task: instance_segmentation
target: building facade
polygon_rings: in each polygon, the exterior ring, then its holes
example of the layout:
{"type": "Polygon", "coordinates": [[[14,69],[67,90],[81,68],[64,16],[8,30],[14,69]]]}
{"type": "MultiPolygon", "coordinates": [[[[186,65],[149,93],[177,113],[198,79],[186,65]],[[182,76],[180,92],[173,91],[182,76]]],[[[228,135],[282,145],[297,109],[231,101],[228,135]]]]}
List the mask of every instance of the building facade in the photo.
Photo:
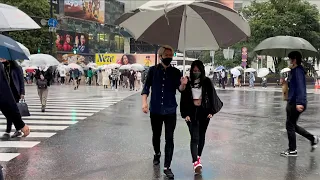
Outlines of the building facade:
{"type": "Polygon", "coordinates": [[[68,63],[73,62],[82,63],[95,62],[95,53],[124,53],[125,41],[126,37],[121,32],[122,30],[118,27],[114,25],[115,20],[124,13],[125,8],[125,4],[116,0],[53,0],[53,7],[59,23],[59,25],[56,31],[57,38],[54,44],[57,50],[57,57],[61,62],[68,63]]]}

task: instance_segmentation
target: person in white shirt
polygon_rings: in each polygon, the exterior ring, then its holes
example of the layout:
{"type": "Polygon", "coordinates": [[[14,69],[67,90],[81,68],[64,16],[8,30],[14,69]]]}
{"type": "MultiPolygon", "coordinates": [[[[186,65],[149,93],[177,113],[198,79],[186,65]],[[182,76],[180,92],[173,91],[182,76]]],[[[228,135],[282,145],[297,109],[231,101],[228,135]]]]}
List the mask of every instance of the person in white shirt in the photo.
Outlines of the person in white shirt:
{"type": "Polygon", "coordinates": [[[224,69],[221,71],[221,80],[222,88],[225,89],[225,85],[226,73],[224,69]]]}
{"type": "Polygon", "coordinates": [[[141,89],[142,85],[141,87],[141,76],[142,76],[140,71],[139,70],[136,74],[136,89],[137,91],[141,89]]]}
{"type": "Polygon", "coordinates": [[[62,69],[59,69],[59,72],[61,80],[60,83],[61,81],[61,85],[64,84],[65,84],[66,70],[64,68],[60,68],[62,69]]]}

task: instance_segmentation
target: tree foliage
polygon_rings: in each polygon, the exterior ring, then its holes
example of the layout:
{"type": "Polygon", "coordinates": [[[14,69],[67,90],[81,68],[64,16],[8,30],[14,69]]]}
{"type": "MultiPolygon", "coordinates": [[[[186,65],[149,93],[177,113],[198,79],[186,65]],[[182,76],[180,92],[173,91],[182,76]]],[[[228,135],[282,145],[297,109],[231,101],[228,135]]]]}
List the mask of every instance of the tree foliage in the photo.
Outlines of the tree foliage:
{"type": "MultiPolygon", "coordinates": [[[[37,53],[39,47],[41,51],[41,53],[48,53],[49,55],[50,49],[50,37],[51,33],[48,32],[48,27],[42,27],[41,29],[35,30],[19,31],[9,32],[8,35],[17,41],[23,44],[28,48],[29,48],[31,54],[37,53]]],[[[47,20],[50,16],[50,6],[47,0],[0,0],[0,3],[3,3],[8,4],[14,6],[18,8],[36,20],[36,21],[39,25],[42,18],[47,20]]],[[[52,36],[55,41],[55,34],[53,32],[52,36]]],[[[55,48],[54,47],[53,52],[55,52],[55,48]]]]}
{"type": "MultiPolygon", "coordinates": [[[[303,38],[310,42],[316,49],[320,49],[320,36],[319,11],[316,6],[317,5],[312,5],[308,2],[304,0],[268,0],[270,1],[260,2],[253,1],[250,6],[247,6],[240,11],[249,22],[251,29],[251,36],[248,41],[251,45],[252,44],[256,45],[265,39],[271,37],[282,35],[294,36],[303,38]]],[[[282,59],[275,56],[275,64],[277,71],[283,66],[282,59]]]]}

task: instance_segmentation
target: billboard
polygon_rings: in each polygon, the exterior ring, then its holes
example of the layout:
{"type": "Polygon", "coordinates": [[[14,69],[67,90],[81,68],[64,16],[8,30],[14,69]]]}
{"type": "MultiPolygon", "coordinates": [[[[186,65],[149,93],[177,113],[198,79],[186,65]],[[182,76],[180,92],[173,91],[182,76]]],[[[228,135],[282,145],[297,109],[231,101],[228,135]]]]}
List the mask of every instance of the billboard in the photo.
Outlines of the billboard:
{"type": "Polygon", "coordinates": [[[73,52],[74,47],[75,48],[77,49],[77,53],[89,53],[89,38],[88,34],[72,32],[70,31],[65,31],[59,30],[56,32],[57,38],[55,42],[55,43],[57,50],[58,51],[73,52]]]}
{"type": "Polygon", "coordinates": [[[234,9],[234,0],[218,0],[219,2],[229,7],[230,8],[234,9]]]}
{"type": "Polygon", "coordinates": [[[155,54],[96,54],[95,57],[95,62],[98,66],[110,64],[115,63],[123,65],[132,64],[137,63],[147,67],[152,66],[155,64],[155,54]]]}
{"type": "Polygon", "coordinates": [[[94,56],[92,55],[87,55],[71,54],[59,54],[58,53],[57,58],[60,63],[67,64],[71,63],[82,64],[88,64],[89,62],[93,62],[94,58],[94,56]]]}
{"type": "Polygon", "coordinates": [[[65,0],[64,3],[64,10],[65,16],[69,16],[72,17],[86,20],[95,21],[99,23],[104,24],[105,20],[105,0],[65,0]]]}

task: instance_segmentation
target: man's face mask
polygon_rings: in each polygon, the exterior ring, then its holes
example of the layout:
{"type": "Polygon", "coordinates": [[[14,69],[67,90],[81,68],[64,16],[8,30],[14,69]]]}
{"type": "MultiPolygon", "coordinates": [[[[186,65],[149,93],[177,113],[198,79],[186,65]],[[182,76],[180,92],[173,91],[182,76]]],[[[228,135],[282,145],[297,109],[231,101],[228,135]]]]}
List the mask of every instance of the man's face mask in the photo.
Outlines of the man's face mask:
{"type": "Polygon", "coordinates": [[[173,59],[174,58],[162,58],[162,61],[164,65],[169,66],[173,59]]]}

